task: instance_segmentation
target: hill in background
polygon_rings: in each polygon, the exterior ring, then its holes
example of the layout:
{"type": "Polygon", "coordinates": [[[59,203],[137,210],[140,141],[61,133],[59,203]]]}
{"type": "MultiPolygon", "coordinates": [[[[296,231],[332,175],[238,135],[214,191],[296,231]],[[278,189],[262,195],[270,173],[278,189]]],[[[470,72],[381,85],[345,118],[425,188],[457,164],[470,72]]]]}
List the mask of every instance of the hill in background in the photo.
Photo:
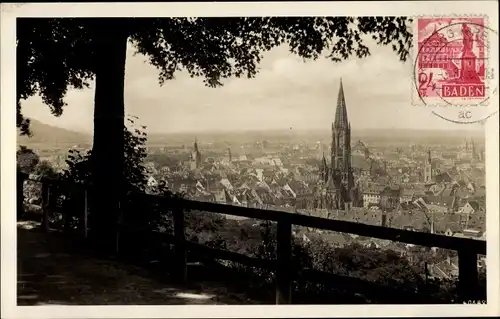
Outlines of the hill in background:
{"type": "Polygon", "coordinates": [[[92,145],[92,136],[88,134],[73,131],[45,124],[31,118],[31,129],[32,135],[31,137],[19,135],[19,129],[17,132],[17,144],[26,146],[29,148],[39,149],[60,148],[69,148],[75,145],[87,148],[92,145]]]}

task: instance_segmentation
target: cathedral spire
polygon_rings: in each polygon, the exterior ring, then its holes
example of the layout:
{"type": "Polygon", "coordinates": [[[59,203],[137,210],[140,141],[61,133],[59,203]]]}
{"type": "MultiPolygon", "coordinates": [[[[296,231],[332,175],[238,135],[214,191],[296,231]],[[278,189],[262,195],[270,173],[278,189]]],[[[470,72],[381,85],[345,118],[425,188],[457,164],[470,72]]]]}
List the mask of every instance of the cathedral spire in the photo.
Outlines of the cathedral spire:
{"type": "Polygon", "coordinates": [[[324,152],[323,151],[322,164],[322,168],[321,166],[322,173],[321,171],[323,182],[327,182],[328,178],[328,166],[324,152]]]}
{"type": "Polygon", "coordinates": [[[337,102],[334,125],[336,129],[344,128],[348,128],[348,120],[346,104],[344,94],[342,79],[340,79],[340,85],[337,102]]]}

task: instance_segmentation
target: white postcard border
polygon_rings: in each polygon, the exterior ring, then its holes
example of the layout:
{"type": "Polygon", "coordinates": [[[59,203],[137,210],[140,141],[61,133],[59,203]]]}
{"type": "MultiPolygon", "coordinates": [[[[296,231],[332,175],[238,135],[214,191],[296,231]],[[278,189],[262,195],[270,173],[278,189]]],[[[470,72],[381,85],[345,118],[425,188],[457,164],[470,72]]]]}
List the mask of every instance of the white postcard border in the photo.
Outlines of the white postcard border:
{"type": "MultiPolygon", "coordinates": [[[[167,16],[313,16],[317,15],[358,16],[392,15],[405,16],[460,14],[488,14],[491,27],[498,25],[497,3],[493,1],[459,1],[433,2],[429,1],[393,2],[357,2],[306,2],[224,3],[103,3],[1,4],[1,150],[1,264],[2,318],[125,318],[148,317],[154,318],[175,317],[361,317],[388,316],[447,316],[454,317],[500,315],[500,306],[493,301],[499,299],[499,240],[499,204],[498,169],[499,161],[498,114],[488,119],[485,125],[486,143],[485,147],[487,172],[486,176],[487,202],[487,263],[488,271],[487,290],[489,303],[485,305],[405,305],[398,306],[382,305],[322,306],[107,306],[52,306],[16,307],[16,276],[15,175],[16,128],[15,123],[15,17],[107,17],[130,16],[138,17],[167,16]]],[[[492,62],[498,70],[498,46],[494,46],[496,53],[491,52],[492,62]]],[[[491,100],[498,105],[498,96],[491,100]]]]}

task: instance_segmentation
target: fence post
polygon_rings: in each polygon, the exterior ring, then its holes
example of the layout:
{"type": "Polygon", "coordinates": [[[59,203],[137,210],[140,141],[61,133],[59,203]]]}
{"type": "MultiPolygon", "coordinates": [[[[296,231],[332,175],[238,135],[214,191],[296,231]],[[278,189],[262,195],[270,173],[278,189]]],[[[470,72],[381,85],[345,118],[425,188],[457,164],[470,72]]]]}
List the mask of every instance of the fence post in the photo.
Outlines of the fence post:
{"type": "Polygon", "coordinates": [[[185,240],[186,242],[185,233],[185,227],[184,212],[180,202],[175,200],[173,210],[174,233],[175,241],[175,245],[174,249],[175,253],[175,278],[181,283],[185,283],[187,279],[187,258],[185,240]]]}
{"type": "Polygon", "coordinates": [[[477,255],[476,253],[465,249],[458,251],[459,273],[459,280],[458,284],[459,296],[461,298],[461,302],[475,301],[479,298],[478,287],[479,287],[478,282],[477,255]]]}
{"type": "Polygon", "coordinates": [[[17,175],[17,218],[18,220],[24,217],[24,182],[27,176],[23,173],[18,170],[17,175]]]}
{"type": "Polygon", "coordinates": [[[47,182],[43,182],[42,180],[42,213],[43,213],[42,218],[42,222],[43,230],[46,232],[50,231],[49,230],[49,214],[50,188],[50,184],[47,182]]]}
{"type": "Polygon", "coordinates": [[[117,211],[118,215],[116,216],[115,233],[115,253],[118,255],[120,252],[120,243],[121,237],[120,237],[123,226],[123,218],[122,209],[123,197],[121,197],[121,198],[118,202],[118,209],[117,211]]]}
{"type": "Polygon", "coordinates": [[[74,184],[73,184],[69,182],[65,182],[63,187],[67,190],[64,207],[62,210],[62,220],[63,222],[62,229],[65,233],[69,231],[71,222],[72,216],[71,214],[76,206],[75,203],[74,184]]]}
{"type": "Polygon", "coordinates": [[[291,304],[291,292],[292,280],[290,264],[291,262],[291,254],[292,230],[291,223],[287,220],[280,220],[277,225],[277,259],[276,282],[276,304],[291,304]]]}
{"type": "Polygon", "coordinates": [[[86,188],[84,188],[84,209],[83,216],[83,228],[84,238],[86,239],[88,236],[88,192],[86,188]]]}

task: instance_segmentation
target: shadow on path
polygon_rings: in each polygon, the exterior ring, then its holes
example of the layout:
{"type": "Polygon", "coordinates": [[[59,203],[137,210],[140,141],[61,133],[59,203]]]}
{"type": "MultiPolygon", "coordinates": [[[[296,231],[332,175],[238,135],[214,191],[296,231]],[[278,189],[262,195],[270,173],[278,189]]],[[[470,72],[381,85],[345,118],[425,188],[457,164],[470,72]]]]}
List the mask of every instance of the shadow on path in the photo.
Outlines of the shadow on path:
{"type": "Polygon", "coordinates": [[[196,288],[192,289],[173,284],[163,279],[160,281],[155,279],[143,268],[124,264],[114,260],[100,259],[75,252],[71,244],[71,239],[56,232],[44,233],[39,230],[37,223],[33,222],[18,222],[17,273],[17,302],[19,306],[34,305],[193,305],[254,304],[259,303],[249,299],[240,293],[229,292],[224,285],[211,282],[198,282],[196,288]]]}

